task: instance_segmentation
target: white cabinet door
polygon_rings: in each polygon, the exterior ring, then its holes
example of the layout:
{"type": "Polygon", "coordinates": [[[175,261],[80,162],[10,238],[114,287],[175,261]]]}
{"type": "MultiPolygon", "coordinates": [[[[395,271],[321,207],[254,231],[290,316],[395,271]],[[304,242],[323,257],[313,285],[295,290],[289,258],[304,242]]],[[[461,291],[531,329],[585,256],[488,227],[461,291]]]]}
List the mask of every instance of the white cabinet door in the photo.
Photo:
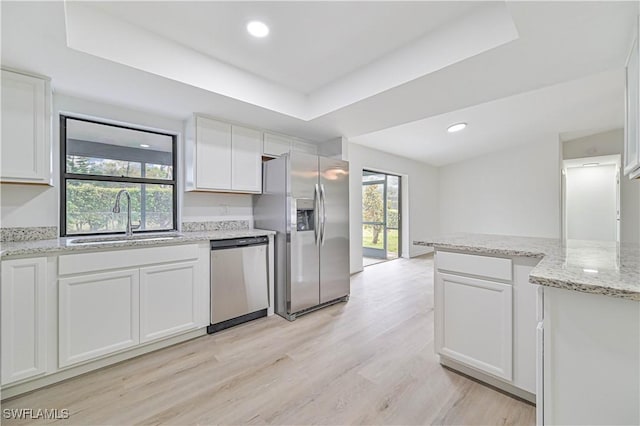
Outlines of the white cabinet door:
{"type": "Polygon", "coordinates": [[[513,274],[514,278],[513,289],[513,385],[532,394],[536,394],[536,328],[540,320],[537,317],[537,294],[539,286],[529,283],[529,276],[534,266],[538,263],[539,259],[531,258],[516,258],[513,262],[513,274]]]}
{"type": "Polygon", "coordinates": [[[231,190],[260,193],[262,188],[262,169],[261,150],[262,133],[256,130],[233,125],[232,128],[232,145],[231,168],[232,172],[231,185],[231,190]]]}
{"type": "Polygon", "coordinates": [[[46,322],[46,258],[34,258],[30,259],[8,260],[2,262],[1,303],[1,359],[2,385],[43,374],[46,370],[46,336],[45,332],[46,322]]]}
{"type": "Polygon", "coordinates": [[[283,136],[268,133],[264,133],[264,137],[263,150],[264,154],[270,156],[279,156],[286,153],[289,153],[291,149],[292,141],[291,139],[283,136]]]}
{"type": "Polygon", "coordinates": [[[440,354],[477,369],[508,381],[512,381],[513,357],[512,330],[513,326],[512,307],[512,285],[442,273],[436,273],[436,304],[437,308],[436,341],[436,350],[440,354]]]}
{"type": "Polygon", "coordinates": [[[636,171],[640,168],[640,104],[640,80],[639,45],[637,27],[636,28],[636,37],[629,55],[626,67],[626,107],[625,130],[624,169],[625,175],[630,174],[634,177],[636,171]]]}
{"type": "Polygon", "coordinates": [[[64,367],[134,346],[139,343],[139,269],[129,269],[118,271],[77,276],[59,279],[59,366],[64,367]]]}
{"type": "Polygon", "coordinates": [[[300,141],[294,141],[292,145],[292,150],[297,152],[301,152],[310,154],[317,155],[317,145],[313,143],[300,141]]]}
{"type": "Polygon", "coordinates": [[[198,286],[198,261],[191,261],[172,264],[147,267],[140,269],[140,342],[142,343],[165,337],[183,331],[198,328],[198,295],[200,294],[198,286]]]}
{"type": "Polygon", "coordinates": [[[50,134],[50,128],[49,83],[43,79],[30,76],[2,70],[1,99],[2,121],[1,166],[1,174],[0,181],[5,182],[18,182],[44,184],[51,184],[51,174],[52,156],[50,134]]]}
{"type": "Polygon", "coordinates": [[[228,190],[231,189],[231,157],[232,147],[231,126],[230,124],[217,121],[202,117],[196,117],[196,185],[198,189],[228,190]]]}

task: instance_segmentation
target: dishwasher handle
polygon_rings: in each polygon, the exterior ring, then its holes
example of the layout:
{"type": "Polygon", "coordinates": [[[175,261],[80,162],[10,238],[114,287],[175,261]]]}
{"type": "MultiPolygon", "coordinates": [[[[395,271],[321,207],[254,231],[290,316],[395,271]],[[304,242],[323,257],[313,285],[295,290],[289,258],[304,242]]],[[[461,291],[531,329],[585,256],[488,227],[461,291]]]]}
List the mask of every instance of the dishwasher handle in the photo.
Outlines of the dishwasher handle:
{"type": "Polygon", "coordinates": [[[264,236],[258,237],[250,237],[233,239],[219,240],[214,240],[210,242],[211,250],[215,250],[228,249],[234,248],[247,247],[259,245],[268,245],[268,237],[264,236]]]}

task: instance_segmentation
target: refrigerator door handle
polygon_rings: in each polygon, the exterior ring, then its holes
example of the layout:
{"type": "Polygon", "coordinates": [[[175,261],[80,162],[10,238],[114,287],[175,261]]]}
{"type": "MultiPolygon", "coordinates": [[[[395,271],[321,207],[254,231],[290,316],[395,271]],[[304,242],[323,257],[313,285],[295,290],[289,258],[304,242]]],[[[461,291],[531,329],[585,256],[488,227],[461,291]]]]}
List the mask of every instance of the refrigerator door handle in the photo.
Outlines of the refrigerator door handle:
{"type": "Polygon", "coordinates": [[[325,197],[325,189],[323,184],[321,184],[320,187],[320,196],[322,215],[322,222],[321,231],[320,242],[322,246],[324,245],[325,237],[326,214],[325,197]]]}
{"type": "Polygon", "coordinates": [[[314,233],[316,246],[320,244],[320,234],[321,236],[320,229],[320,192],[319,185],[315,183],[314,194],[314,233]]]}

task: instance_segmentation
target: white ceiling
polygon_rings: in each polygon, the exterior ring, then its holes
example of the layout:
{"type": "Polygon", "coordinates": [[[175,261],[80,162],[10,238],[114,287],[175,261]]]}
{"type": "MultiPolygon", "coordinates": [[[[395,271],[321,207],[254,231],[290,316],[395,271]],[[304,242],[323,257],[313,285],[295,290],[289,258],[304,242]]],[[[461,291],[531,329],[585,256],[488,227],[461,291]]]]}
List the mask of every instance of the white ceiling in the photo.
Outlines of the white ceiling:
{"type": "MultiPolygon", "coordinates": [[[[619,127],[622,121],[621,103],[622,71],[639,5],[635,2],[516,2],[436,3],[403,4],[418,13],[433,11],[433,19],[425,18],[425,33],[418,32],[419,19],[407,18],[413,27],[404,29],[405,12],[399,7],[373,36],[377,41],[368,45],[371,33],[359,33],[373,27],[387,5],[366,2],[354,3],[266,2],[255,5],[279,18],[271,34],[288,31],[282,46],[242,44],[244,26],[238,29],[243,34],[226,38],[222,46],[207,47],[205,25],[177,25],[161,35],[177,54],[166,54],[161,62],[140,47],[145,44],[122,33],[113,33],[104,41],[115,54],[128,55],[139,62],[134,67],[68,47],[63,2],[2,2],[2,65],[50,76],[55,91],[184,120],[194,111],[318,141],[344,136],[360,143],[433,164],[444,164],[521,141],[535,129],[553,132],[583,132],[587,129],[619,127]],[[225,89],[242,74],[247,82],[243,96],[211,91],[179,79],[165,77],[170,73],[199,72],[204,80],[212,77],[190,61],[177,60],[188,49],[200,60],[216,57],[229,74],[215,73],[217,88],[225,89]],[[465,112],[471,113],[470,127],[461,134],[462,147],[444,138],[425,155],[422,144],[435,145],[432,125],[465,112]],[[324,18],[337,15],[341,25],[315,37],[304,29],[325,27],[324,18]],[[389,147],[389,139],[406,133],[406,124],[414,122],[410,143],[389,147]],[[477,33],[478,45],[469,40],[478,24],[493,18],[497,25],[485,25],[477,33]],[[339,61],[323,60],[318,68],[312,60],[332,54],[353,59],[339,61]],[[494,124],[505,111],[512,117],[496,126],[477,123],[475,116],[494,124]],[[166,72],[144,71],[151,64],[171,68],[166,72]],[[301,110],[301,103],[310,102],[321,107],[301,110]],[[434,40],[460,41],[452,47],[434,40]],[[352,9],[342,15],[335,11],[346,5],[352,9]],[[550,110],[559,116],[553,121],[544,115],[550,110]],[[301,22],[288,22],[285,16],[297,16],[301,22]],[[523,113],[516,118],[507,103],[523,113]],[[254,54],[257,47],[266,47],[264,55],[254,54]],[[411,55],[418,52],[440,52],[435,55],[411,55]],[[364,24],[359,21],[360,14],[369,17],[364,24]],[[332,30],[342,34],[336,43],[332,30]],[[509,26],[517,30],[514,38],[509,26]]],[[[209,8],[224,7],[217,18],[227,33],[243,7],[229,3],[193,2],[181,7],[160,2],[121,2],[90,8],[121,23],[130,31],[138,30],[157,43],[151,20],[173,18],[175,22],[188,23],[209,8]],[[145,11],[150,13],[146,23],[142,18],[145,11]],[[120,18],[129,10],[128,22],[120,18]]]]}
{"type": "Polygon", "coordinates": [[[287,87],[307,94],[397,49],[448,22],[482,5],[474,2],[378,2],[372,3],[350,2],[293,2],[289,3],[245,2],[182,2],[169,1],[155,3],[152,9],[147,2],[101,2],[96,6],[107,13],[219,60],[287,87]],[[256,39],[247,33],[245,26],[250,20],[259,20],[268,24],[271,30],[267,39],[256,39]]]}
{"type": "Polygon", "coordinates": [[[525,143],[539,141],[550,135],[581,130],[591,134],[623,126],[624,108],[624,73],[620,70],[611,70],[599,74],[485,103],[353,138],[351,142],[414,159],[436,166],[444,165],[525,143]],[[467,122],[467,129],[454,133],[447,133],[448,126],[459,122],[467,122]]]}
{"type": "Polygon", "coordinates": [[[516,39],[517,32],[505,5],[499,2],[479,2],[474,4],[442,3],[387,3],[363,2],[351,5],[350,15],[342,16],[346,3],[334,2],[279,3],[181,2],[171,11],[165,10],[163,3],[99,2],[67,2],[65,8],[67,47],[304,120],[311,120],[433,72],[516,39]],[[269,36],[257,43],[238,42],[248,37],[243,25],[256,11],[282,26],[277,29],[288,37],[269,36]],[[220,26],[219,40],[226,34],[229,43],[212,50],[206,24],[194,24],[191,19],[194,11],[210,19],[212,27],[220,26]],[[291,89],[291,84],[278,84],[297,77],[304,81],[303,74],[312,78],[310,82],[323,85],[317,90],[308,92],[291,89]],[[421,37],[411,37],[419,30],[411,11],[421,16],[427,30],[421,37]],[[324,19],[334,19],[338,25],[329,31],[320,31],[328,26],[324,19]],[[387,26],[380,26],[383,14],[388,17],[387,26]],[[171,12],[173,17],[173,29],[167,17],[171,12]],[[370,36],[371,29],[377,27],[377,35],[370,36]],[[256,55],[256,49],[261,47],[264,55],[256,55]],[[230,56],[234,56],[232,65],[226,62],[230,56]],[[308,30],[321,32],[311,35],[308,30]]]}

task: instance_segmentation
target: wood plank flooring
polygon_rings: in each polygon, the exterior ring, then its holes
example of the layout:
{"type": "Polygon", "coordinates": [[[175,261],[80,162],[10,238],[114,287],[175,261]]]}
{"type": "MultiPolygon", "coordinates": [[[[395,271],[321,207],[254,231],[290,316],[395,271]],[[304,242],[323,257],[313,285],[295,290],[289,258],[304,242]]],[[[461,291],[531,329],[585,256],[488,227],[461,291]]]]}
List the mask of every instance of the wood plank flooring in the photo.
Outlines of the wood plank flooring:
{"type": "Polygon", "coordinates": [[[433,260],[428,255],[410,260],[402,259],[371,266],[352,277],[350,301],[303,316],[291,323],[277,316],[262,319],[210,336],[201,337],[2,402],[2,408],[69,409],[70,417],[66,420],[2,420],[5,425],[58,423],[71,425],[170,424],[182,425],[201,424],[395,424],[535,425],[535,408],[440,366],[433,351],[433,260]]]}

